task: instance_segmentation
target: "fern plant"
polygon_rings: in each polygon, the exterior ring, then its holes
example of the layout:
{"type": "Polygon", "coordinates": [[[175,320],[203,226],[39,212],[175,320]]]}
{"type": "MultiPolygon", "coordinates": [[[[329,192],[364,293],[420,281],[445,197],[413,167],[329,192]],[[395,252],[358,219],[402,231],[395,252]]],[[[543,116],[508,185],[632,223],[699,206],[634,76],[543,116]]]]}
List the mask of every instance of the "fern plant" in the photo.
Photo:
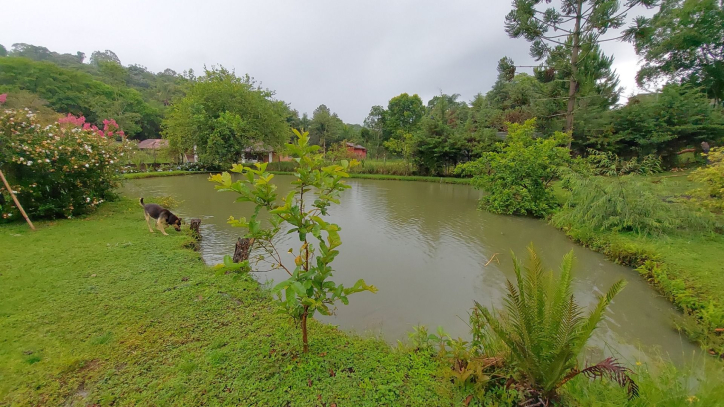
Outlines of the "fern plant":
{"type": "Polygon", "coordinates": [[[625,280],[617,281],[604,296],[600,297],[597,306],[586,316],[573,297],[571,286],[574,255],[570,251],[563,259],[560,269],[560,276],[555,278],[552,271],[545,272],[539,257],[531,245],[528,249],[530,260],[526,268],[513,255],[516,283],[507,282],[507,293],[505,301],[505,315],[497,314],[476,302],[475,306],[496,336],[500,338],[509,349],[514,368],[522,376],[520,380],[543,405],[547,405],[547,401],[557,397],[557,390],[569,380],[580,374],[593,378],[606,377],[627,388],[630,398],[638,396],[638,387],[628,374],[629,370],[619,364],[615,359],[609,358],[595,365],[579,369],[577,359],[603,316],[606,309],[613,299],[625,286],[625,280]]]}

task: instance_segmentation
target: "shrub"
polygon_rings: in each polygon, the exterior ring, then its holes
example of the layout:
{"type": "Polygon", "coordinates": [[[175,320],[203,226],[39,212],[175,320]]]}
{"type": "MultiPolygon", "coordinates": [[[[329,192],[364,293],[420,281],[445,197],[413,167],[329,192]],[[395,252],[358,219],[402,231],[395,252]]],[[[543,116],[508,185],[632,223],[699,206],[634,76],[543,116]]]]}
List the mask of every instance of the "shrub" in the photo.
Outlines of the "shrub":
{"type": "Polygon", "coordinates": [[[697,202],[710,209],[718,211],[724,211],[724,147],[712,148],[709,153],[705,155],[709,164],[694,171],[689,177],[692,181],[701,182],[704,186],[693,191],[692,194],[697,202]]]}
{"type": "Polygon", "coordinates": [[[488,194],[481,198],[481,206],[494,213],[545,216],[557,205],[555,197],[550,189],[550,185],[563,165],[569,160],[570,150],[565,147],[569,139],[568,135],[558,132],[550,138],[534,138],[535,119],[531,119],[522,124],[510,124],[508,138],[505,145],[497,152],[486,152],[479,160],[458,166],[455,172],[459,175],[473,175],[473,187],[485,190],[488,194]]]}
{"type": "Polygon", "coordinates": [[[604,296],[600,296],[597,306],[584,318],[582,309],[575,301],[571,289],[573,257],[572,251],[565,256],[560,268],[560,276],[555,278],[552,271],[544,272],[543,265],[533,248],[529,247],[530,265],[524,269],[514,256],[515,285],[508,280],[505,304],[506,314],[496,314],[476,302],[476,307],[492,330],[509,348],[511,361],[519,375],[518,382],[528,388],[533,397],[529,401],[549,406],[549,400],[557,398],[557,389],[579,374],[592,378],[606,377],[627,388],[630,397],[636,397],[638,388],[628,375],[628,369],[620,365],[615,359],[609,358],[597,364],[579,370],[577,359],[603,316],[606,309],[617,293],[626,285],[623,279],[614,284],[604,296]]]}
{"type": "Polygon", "coordinates": [[[344,140],[337,143],[332,144],[327,150],[325,154],[325,159],[332,162],[342,161],[343,159],[350,160],[358,158],[358,157],[353,151],[349,151],[347,147],[347,142],[348,141],[344,140]]]}
{"type": "MultiPolygon", "coordinates": [[[[273,288],[285,312],[301,324],[304,353],[308,352],[307,320],[317,312],[326,315],[334,314],[334,304],[339,301],[348,305],[348,295],[364,291],[376,292],[377,288],[366,284],[362,278],[349,288],[330,280],[334,271],[331,264],[339,253],[337,249],[342,243],[338,225],[325,221],[322,217],[327,216],[331,204],[338,203],[341,192],[350,187],[342,181],[349,176],[347,170],[358,163],[344,161],[339,165],[325,165],[323,155],[316,152],[321,147],[309,145],[308,133],[300,133],[294,129],[297,139],[295,143],[287,145],[287,153],[298,162],[292,189],[281,203],[277,202],[276,185],[270,182],[274,176],[266,171],[267,164],[256,164],[256,169],[234,164],[232,171],[243,175],[239,181],[233,182],[228,172],[211,176],[210,181],[217,183],[217,190],[235,192],[241,195],[237,202],[253,202],[256,206],[250,220],[230,218],[229,223],[233,226],[248,229],[245,238],[262,253],[250,257],[254,264],[263,263],[275,269],[284,269],[290,277],[273,288]],[[294,267],[285,265],[277,248],[283,225],[289,228],[287,233],[295,233],[302,244],[296,252],[292,249],[281,251],[294,255],[294,267]],[[263,208],[269,213],[268,228],[263,228],[258,216],[263,208]]],[[[221,268],[250,271],[250,260],[245,260],[235,266],[227,255],[221,268]]]]}
{"type": "MultiPolygon", "coordinates": [[[[399,340],[397,345],[404,351],[410,349],[416,351],[435,355],[437,359],[450,368],[443,371],[443,377],[456,385],[462,393],[468,395],[468,402],[476,400],[482,403],[494,400],[501,401],[495,394],[491,397],[491,391],[500,390],[499,386],[504,384],[504,375],[506,368],[503,363],[504,344],[488,331],[488,326],[481,321],[482,316],[475,307],[470,317],[472,341],[468,342],[460,338],[454,339],[446,333],[442,327],[437,327],[437,334],[430,334],[424,325],[413,327],[413,331],[408,334],[409,343],[407,347],[399,340]]],[[[517,400],[517,394],[513,388],[509,393],[506,388],[506,396],[517,400]]],[[[503,403],[503,405],[511,405],[514,403],[503,403]]]]}
{"type": "Polygon", "coordinates": [[[588,155],[584,162],[589,165],[591,172],[596,175],[614,176],[635,173],[643,175],[650,175],[656,173],[662,172],[662,167],[661,158],[652,154],[639,158],[635,157],[628,160],[618,157],[615,153],[598,151],[594,149],[587,149],[588,155]]]}
{"type": "MultiPolygon", "coordinates": [[[[111,140],[117,128],[108,120],[103,131],[86,123],[84,119],[70,116],[60,121],[64,122],[41,127],[30,110],[5,110],[0,112],[0,161],[12,187],[16,191],[18,199],[29,216],[49,218],[74,216],[90,210],[105,200],[113,198],[122,157],[128,150],[128,143],[111,140]]],[[[4,217],[11,216],[5,212],[4,217]]]]}
{"type": "Polygon", "coordinates": [[[218,164],[211,163],[193,162],[185,163],[177,167],[179,170],[190,171],[222,171],[222,166],[218,164]]]}

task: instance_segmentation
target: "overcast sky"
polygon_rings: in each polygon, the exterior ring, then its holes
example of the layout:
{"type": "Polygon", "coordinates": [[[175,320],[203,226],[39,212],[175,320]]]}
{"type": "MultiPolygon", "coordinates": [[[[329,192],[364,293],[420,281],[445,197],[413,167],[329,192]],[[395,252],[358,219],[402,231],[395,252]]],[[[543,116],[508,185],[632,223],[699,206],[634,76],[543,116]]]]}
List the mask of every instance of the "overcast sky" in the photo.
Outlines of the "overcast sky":
{"type": "MultiPolygon", "coordinates": [[[[298,111],[311,113],[320,104],[325,104],[348,123],[362,123],[372,105],[386,105],[390,98],[404,92],[419,94],[425,102],[439,92],[460,94],[464,100],[471,100],[475,94],[488,91],[495,81],[497,61],[507,55],[519,65],[531,65],[535,62],[528,55],[529,43],[522,39],[509,39],[504,30],[504,17],[511,8],[509,0],[447,0],[443,1],[403,0],[368,1],[332,0],[283,1],[279,0],[247,1],[130,0],[118,1],[94,0],[21,0],[0,0],[3,18],[0,27],[0,43],[9,49],[13,43],[20,42],[43,46],[60,53],[85,52],[88,57],[95,50],[110,49],[118,55],[124,65],[140,64],[155,72],[170,68],[178,72],[193,68],[197,73],[206,65],[220,64],[241,74],[249,73],[298,111]]],[[[607,42],[604,48],[607,54],[615,56],[614,66],[628,95],[637,92],[634,79],[638,59],[629,43],[607,42]]],[[[641,13],[636,9],[629,17],[641,13]]]]}

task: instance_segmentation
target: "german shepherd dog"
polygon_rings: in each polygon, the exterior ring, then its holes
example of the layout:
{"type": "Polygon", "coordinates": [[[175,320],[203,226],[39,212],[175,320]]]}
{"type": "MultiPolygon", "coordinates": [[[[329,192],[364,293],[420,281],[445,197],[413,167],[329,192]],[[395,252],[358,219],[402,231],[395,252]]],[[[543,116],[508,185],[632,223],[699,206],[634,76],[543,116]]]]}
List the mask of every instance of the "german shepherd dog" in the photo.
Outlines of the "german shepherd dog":
{"type": "Polygon", "coordinates": [[[154,232],[150,223],[150,218],[155,219],[157,228],[165,235],[168,235],[165,230],[165,226],[173,226],[176,231],[181,231],[181,219],[168,210],[157,204],[150,203],[148,204],[144,204],[144,199],[140,197],[140,204],[144,209],[145,218],[150,232],[154,232]]]}

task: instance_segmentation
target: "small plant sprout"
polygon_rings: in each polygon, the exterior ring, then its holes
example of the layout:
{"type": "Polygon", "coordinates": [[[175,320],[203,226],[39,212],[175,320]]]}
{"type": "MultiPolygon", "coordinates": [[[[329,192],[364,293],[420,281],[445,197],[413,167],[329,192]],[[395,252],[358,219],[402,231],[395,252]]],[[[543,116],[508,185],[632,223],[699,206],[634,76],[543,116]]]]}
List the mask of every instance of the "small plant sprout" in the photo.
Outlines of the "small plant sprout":
{"type": "Polygon", "coordinates": [[[247,260],[235,265],[227,255],[221,268],[249,271],[263,261],[274,269],[284,269],[290,277],[273,288],[284,311],[301,324],[304,353],[309,351],[308,341],[307,320],[317,312],[327,316],[333,314],[338,300],[346,305],[350,294],[365,291],[376,292],[377,288],[360,279],[351,287],[346,287],[331,280],[334,271],[331,264],[339,253],[337,249],[342,243],[339,233],[340,227],[323,219],[332,204],[339,204],[340,193],[350,187],[342,181],[349,176],[347,171],[359,163],[355,160],[342,160],[340,164],[324,165],[323,155],[317,153],[319,146],[309,145],[309,133],[295,130],[296,140],[286,146],[287,153],[298,165],[294,173],[293,189],[281,203],[277,202],[277,187],[271,182],[274,176],[266,171],[267,164],[255,164],[254,168],[236,164],[231,171],[243,175],[239,181],[232,181],[231,174],[227,172],[211,176],[210,181],[217,183],[216,190],[235,192],[239,194],[238,202],[251,202],[256,205],[250,219],[230,217],[229,224],[246,229],[245,238],[249,238],[256,253],[247,260]],[[288,234],[295,233],[301,242],[298,250],[278,250],[277,237],[283,230],[288,234]],[[283,252],[294,254],[294,266],[284,264],[282,257],[283,252]],[[259,215],[263,208],[268,214],[267,227],[263,227],[259,215]]]}

